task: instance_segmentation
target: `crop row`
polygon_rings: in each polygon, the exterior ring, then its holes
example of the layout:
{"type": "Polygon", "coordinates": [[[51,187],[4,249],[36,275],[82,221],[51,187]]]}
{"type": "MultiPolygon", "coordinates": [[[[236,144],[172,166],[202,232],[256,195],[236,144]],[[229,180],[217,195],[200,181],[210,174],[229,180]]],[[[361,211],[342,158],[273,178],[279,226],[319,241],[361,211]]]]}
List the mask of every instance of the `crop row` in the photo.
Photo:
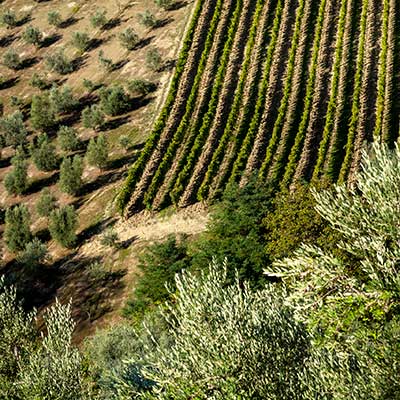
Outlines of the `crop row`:
{"type": "Polygon", "coordinates": [[[185,69],[185,66],[189,56],[192,45],[201,17],[204,21],[203,26],[200,33],[206,32],[207,27],[206,23],[210,8],[214,1],[210,0],[205,1],[199,0],[196,6],[181,49],[179,58],[177,62],[175,72],[170,84],[169,93],[164,105],[151,134],[147,142],[138,159],[130,169],[126,180],[123,187],[118,196],[116,203],[119,211],[124,212],[133,191],[143,169],[157,143],[160,136],[166,124],[170,112],[174,104],[176,95],[178,91],[180,81],[185,69]]]}
{"type": "Polygon", "coordinates": [[[272,1],[269,0],[263,7],[263,1],[259,1],[250,31],[249,38],[247,44],[246,53],[230,113],[222,136],[209,164],[204,178],[198,192],[198,200],[202,200],[208,197],[210,186],[214,179],[224,157],[228,153],[227,148],[229,142],[236,142],[235,127],[243,125],[245,119],[248,121],[249,112],[245,113],[249,108],[250,98],[254,95],[259,76],[261,61],[261,49],[265,42],[265,32],[267,28],[271,7],[272,1]]]}

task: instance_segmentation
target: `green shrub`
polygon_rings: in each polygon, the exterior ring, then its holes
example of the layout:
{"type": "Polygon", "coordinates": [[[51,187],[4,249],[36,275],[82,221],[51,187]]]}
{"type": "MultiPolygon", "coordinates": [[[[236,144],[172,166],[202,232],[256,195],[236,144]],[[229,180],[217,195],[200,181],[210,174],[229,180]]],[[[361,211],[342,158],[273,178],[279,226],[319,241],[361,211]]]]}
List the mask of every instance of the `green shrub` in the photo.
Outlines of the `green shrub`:
{"type": "Polygon", "coordinates": [[[140,13],[138,15],[138,19],[139,23],[149,28],[154,28],[158,23],[157,19],[156,18],[153,13],[152,13],[148,10],[144,11],[146,12],[140,13]]]}
{"type": "Polygon", "coordinates": [[[114,68],[114,64],[112,60],[108,58],[107,59],[104,55],[104,53],[102,49],[98,54],[98,60],[101,68],[102,68],[107,72],[111,72],[114,68]]]}
{"type": "Polygon", "coordinates": [[[168,10],[172,9],[175,4],[175,1],[173,0],[154,0],[155,4],[159,7],[164,8],[162,9],[168,10]]]}
{"type": "Polygon", "coordinates": [[[55,112],[59,114],[63,114],[68,113],[74,111],[79,104],[79,101],[75,98],[71,88],[67,84],[62,87],[58,87],[54,84],[49,93],[49,98],[51,105],[55,112]]]}
{"type": "Polygon", "coordinates": [[[31,44],[37,47],[40,47],[41,43],[42,43],[43,35],[41,31],[37,28],[32,26],[27,26],[29,27],[26,27],[22,35],[22,38],[26,43],[31,44]]]}
{"type": "Polygon", "coordinates": [[[16,70],[20,69],[22,65],[22,61],[20,56],[14,49],[10,48],[4,53],[3,58],[3,65],[4,65],[10,69],[16,70]]]}
{"type": "Polygon", "coordinates": [[[44,188],[41,192],[40,196],[36,204],[36,210],[39,216],[44,217],[48,217],[53,210],[55,209],[57,204],[56,199],[52,193],[51,193],[49,188],[44,188]]]}
{"type": "Polygon", "coordinates": [[[15,148],[26,143],[28,133],[23,121],[23,114],[19,111],[17,111],[12,114],[4,117],[0,119],[0,131],[3,132],[5,145],[9,146],[13,146],[15,148]]]}
{"type": "Polygon", "coordinates": [[[61,126],[58,131],[57,136],[57,140],[61,150],[69,152],[70,151],[75,151],[79,149],[81,147],[82,143],[78,136],[76,129],[66,126],[61,126]]]}
{"type": "Polygon", "coordinates": [[[139,278],[134,291],[123,310],[123,314],[139,320],[143,318],[144,314],[157,305],[162,303],[170,298],[170,291],[175,291],[175,283],[174,278],[176,273],[190,266],[192,257],[188,255],[188,247],[185,236],[178,239],[171,235],[163,242],[149,246],[139,257],[139,267],[143,274],[139,278]]]}
{"type": "Polygon", "coordinates": [[[59,161],[55,147],[49,140],[47,134],[42,134],[37,137],[36,143],[31,146],[31,153],[33,161],[35,165],[39,170],[44,171],[52,171],[58,168],[59,161]]]}
{"type": "Polygon", "coordinates": [[[128,27],[122,32],[118,35],[119,40],[122,46],[128,50],[133,50],[138,44],[140,40],[139,36],[138,35],[133,29],[128,27]]]}
{"type": "Polygon", "coordinates": [[[0,22],[8,28],[11,28],[17,26],[18,22],[18,20],[14,11],[10,9],[9,9],[2,13],[0,17],[0,22]]]}
{"type": "Polygon", "coordinates": [[[20,264],[24,265],[27,268],[34,271],[44,263],[48,257],[48,250],[46,245],[42,243],[36,238],[29,242],[26,246],[24,250],[18,255],[17,260],[20,264]]]}
{"type": "Polygon", "coordinates": [[[123,135],[119,137],[119,145],[126,151],[130,150],[129,149],[132,145],[132,141],[129,136],[125,135],[123,135]]]}
{"type": "Polygon", "coordinates": [[[28,209],[25,205],[21,204],[7,209],[6,211],[5,220],[4,239],[7,246],[9,250],[13,252],[17,252],[23,250],[30,241],[32,236],[30,229],[30,215],[28,209]]]}
{"type": "Polygon", "coordinates": [[[4,185],[6,189],[9,194],[21,195],[26,191],[29,186],[28,179],[28,171],[27,173],[28,166],[26,161],[22,157],[18,156],[14,156],[12,160],[13,168],[4,178],[4,185]]]}
{"type": "Polygon", "coordinates": [[[62,22],[61,16],[59,12],[54,10],[55,11],[52,11],[48,12],[47,17],[48,24],[57,27],[61,27],[59,26],[63,23],[62,22]]]}
{"type": "Polygon", "coordinates": [[[77,32],[73,32],[71,41],[71,45],[81,52],[82,52],[86,51],[89,47],[91,41],[89,36],[87,33],[77,32]]]}
{"type": "Polygon", "coordinates": [[[32,76],[29,82],[29,84],[33,87],[35,87],[41,90],[45,90],[49,88],[50,86],[50,84],[46,78],[44,78],[37,73],[35,72],[32,76]]]}
{"type": "Polygon", "coordinates": [[[146,53],[146,64],[148,68],[154,71],[158,71],[161,67],[162,65],[162,58],[160,53],[158,49],[156,48],[150,48],[146,53]]]}
{"type": "Polygon", "coordinates": [[[79,191],[82,185],[83,161],[81,157],[76,154],[73,158],[67,157],[63,160],[60,167],[60,171],[59,186],[61,191],[71,195],[76,195],[79,191]]]}
{"type": "Polygon", "coordinates": [[[129,97],[125,92],[122,86],[118,85],[106,88],[101,88],[99,92],[100,98],[100,105],[102,109],[107,115],[114,116],[119,115],[123,113],[128,109],[129,103],[129,97]]]}
{"type": "Polygon", "coordinates": [[[155,91],[157,88],[157,84],[153,82],[142,79],[133,79],[135,80],[131,80],[128,84],[128,90],[133,94],[139,96],[144,96],[150,93],[155,91]]]}
{"type": "Polygon", "coordinates": [[[95,130],[97,130],[101,129],[104,124],[105,120],[105,117],[101,107],[99,107],[99,106],[95,104],[91,106],[88,106],[83,110],[82,115],[82,122],[84,127],[87,128],[91,128],[95,130]]]}
{"type": "Polygon", "coordinates": [[[90,20],[91,24],[94,28],[102,28],[107,24],[108,20],[106,16],[106,12],[105,10],[97,9],[95,13],[90,16],[90,20]]]}
{"type": "Polygon", "coordinates": [[[16,96],[10,96],[10,105],[13,107],[20,109],[23,107],[24,103],[22,99],[20,97],[16,96]]]}
{"type": "Polygon", "coordinates": [[[84,78],[83,81],[83,87],[90,93],[94,91],[96,87],[96,86],[93,81],[92,81],[88,79],[84,78]]]}
{"type": "Polygon", "coordinates": [[[67,58],[63,49],[58,49],[53,53],[47,56],[46,61],[47,66],[50,70],[58,73],[64,75],[73,72],[74,68],[73,62],[67,58]]]}
{"type": "Polygon", "coordinates": [[[75,231],[77,227],[78,223],[77,215],[75,210],[73,206],[66,206],[59,209],[56,209],[52,211],[49,217],[49,230],[52,238],[64,247],[69,248],[73,247],[76,242],[77,237],[75,231]]]}
{"type": "Polygon", "coordinates": [[[106,139],[104,135],[100,134],[97,139],[91,138],[88,145],[85,157],[89,165],[95,166],[101,169],[103,169],[107,166],[109,149],[108,148],[108,144],[106,139]]]}
{"type": "Polygon", "coordinates": [[[30,114],[30,118],[33,128],[37,130],[46,131],[54,127],[57,123],[54,109],[50,100],[49,95],[44,94],[42,95],[33,95],[32,100],[30,114]]]}
{"type": "Polygon", "coordinates": [[[101,244],[104,246],[110,247],[118,249],[120,247],[119,238],[118,234],[112,229],[109,229],[102,235],[101,240],[101,244]]]}

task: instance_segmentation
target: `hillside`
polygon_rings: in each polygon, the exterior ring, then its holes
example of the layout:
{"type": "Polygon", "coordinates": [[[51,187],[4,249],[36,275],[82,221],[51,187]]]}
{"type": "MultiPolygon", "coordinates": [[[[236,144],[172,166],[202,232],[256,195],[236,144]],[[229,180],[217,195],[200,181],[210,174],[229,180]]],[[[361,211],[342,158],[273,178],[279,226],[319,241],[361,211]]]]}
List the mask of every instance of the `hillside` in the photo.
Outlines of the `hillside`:
{"type": "Polygon", "coordinates": [[[62,302],[74,297],[74,314],[81,328],[85,328],[105,312],[113,309],[114,296],[120,296],[121,278],[130,267],[124,282],[129,290],[135,278],[135,253],[142,244],[138,233],[138,247],[127,248],[135,240],[125,237],[131,229],[118,229],[126,246],[118,251],[99,245],[102,234],[116,223],[109,206],[126,176],[127,169],[140,152],[167,93],[169,83],[185,30],[194,4],[182,2],[167,10],[158,6],[151,0],[138,3],[131,1],[77,1],[73,2],[8,0],[0,3],[0,137],[1,149],[0,172],[0,199],[2,262],[0,266],[0,273],[19,283],[19,288],[26,294],[29,305],[41,308],[58,297],[62,302]],[[39,239],[47,248],[48,254],[39,271],[34,272],[18,263],[20,252],[11,251],[5,243],[5,210],[17,205],[26,205],[30,218],[31,238],[39,239]],[[65,248],[50,236],[48,216],[39,215],[36,207],[44,189],[48,189],[58,208],[73,206],[77,214],[75,246],[65,248]],[[101,90],[118,86],[123,87],[125,106],[114,115],[103,113],[104,123],[99,127],[86,127],[83,118],[84,110],[90,106],[101,106],[101,90]],[[70,91],[74,106],[66,111],[51,113],[50,127],[34,127],[32,112],[33,98],[52,99],[52,107],[42,107],[36,117],[46,115],[62,96],[63,90],[70,91]],[[71,158],[79,156],[83,164],[83,170],[75,193],[66,193],[60,182],[62,160],[71,158]],[[109,146],[106,164],[99,167],[89,162],[86,152],[91,139],[96,139],[103,134],[109,146]],[[23,153],[24,186],[18,194],[6,189],[7,177],[15,171],[14,155],[23,153]],[[49,151],[43,158],[42,163],[51,156],[57,160],[49,169],[37,164],[34,154],[42,133],[49,151]],[[64,74],[50,68],[48,60],[61,50],[73,68],[64,74]],[[105,266],[113,265],[113,272],[106,275],[106,279],[91,279],[86,269],[99,260],[105,266]],[[73,149],[63,149],[59,131],[62,126],[74,131],[79,144],[73,149]],[[14,115],[22,115],[18,126],[23,138],[16,143],[6,142],[13,133],[4,122],[14,115]],[[122,45],[120,36],[130,30],[134,33],[135,45],[131,50],[122,45]],[[157,50],[161,57],[160,64],[155,69],[148,65],[147,58],[151,50],[157,50]],[[26,33],[30,28],[38,29],[40,38],[37,44],[27,42],[26,33]],[[151,91],[132,90],[131,84],[135,80],[151,84],[151,91]],[[92,20],[95,15],[104,15],[104,26],[94,26],[92,20]],[[89,40],[85,48],[78,48],[77,33],[89,40]],[[8,54],[16,56],[20,63],[14,66],[5,61],[8,54]],[[142,22],[144,13],[152,24],[142,22]],[[51,13],[57,22],[50,21],[51,13]],[[96,247],[96,255],[90,251],[96,247]]]}
{"type": "Polygon", "coordinates": [[[166,103],[140,156],[131,168],[119,200],[119,206],[129,214],[145,206],[159,209],[170,204],[181,206],[218,196],[229,181],[244,181],[256,170],[260,178],[282,188],[301,182],[323,179],[342,182],[352,176],[358,167],[363,143],[374,139],[390,143],[398,137],[399,105],[394,95],[400,84],[396,70],[399,54],[399,4],[394,0],[257,0],[205,0],[198,2],[181,54],[166,103]]]}

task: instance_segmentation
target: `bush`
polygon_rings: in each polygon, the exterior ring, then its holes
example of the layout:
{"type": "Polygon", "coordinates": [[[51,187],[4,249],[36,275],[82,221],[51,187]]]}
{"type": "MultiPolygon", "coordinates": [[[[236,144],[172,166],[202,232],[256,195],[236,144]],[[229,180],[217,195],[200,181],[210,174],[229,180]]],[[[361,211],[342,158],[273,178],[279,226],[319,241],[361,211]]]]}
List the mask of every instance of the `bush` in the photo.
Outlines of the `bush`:
{"type": "Polygon", "coordinates": [[[156,48],[150,48],[146,53],[146,63],[147,67],[156,72],[161,68],[162,64],[162,58],[160,53],[158,49],[156,48]]]}
{"type": "Polygon", "coordinates": [[[55,147],[49,140],[47,134],[43,134],[38,136],[36,143],[31,146],[31,153],[33,161],[35,165],[39,170],[44,171],[52,171],[58,168],[59,161],[55,147]]]}
{"type": "Polygon", "coordinates": [[[96,86],[93,81],[92,81],[88,79],[84,78],[83,81],[83,87],[90,93],[94,91],[96,87],[96,86]]]}
{"type": "Polygon", "coordinates": [[[23,40],[27,43],[39,47],[41,44],[43,36],[42,32],[37,28],[32,26],[27,26],[22,35],[23,40]]]}
{"type": "Polygon", "coordinates": [[[6,211],[5,220],[4,239],[7,246],[9,250],[13,252],[17,252],[23,250],[30,241],[32,236],[30,229],[30,215],[28,209],[25,205],[21,204],[7,209],[6,211]]]}
{"type": "Polygon", "coordinates": [[[86,33],[78,32],[74,32],[72,35],[71,45],[81,52],[83,53],[85,51],[89,48],[91,40],[90,39],[89,35],[86,33]]]}
{"type": "Polygon", "coordinates": [[[157,84],[153,82],[141,79],[133,79],[135,80],[131,80],[128,84],[128,90],[133,94],[139,96],[145,96],[150,93],[155,91],[157,88],[157,84]]]}
{"type": "Polygon", "coordinates": [[[11,96],[10,99],[10,105],[13,107],[20,109],[24,106],[24,102],[23,101],[20,97],[16,96],[11,96]]]}
{"type": "Polygon", "coordinates": [[[94,104],[94,105],[86,107],[83,111],[82,114],[82,122],[84,127],[87,128],[91,128],[95,130],[97,130],[101,129],[104,124],[105,120],[105,118],[104,114],[102,110],[99,106],[94,104]]]}
{"type": "Polygon", "coordinates": [[[26,191],[29,185],[28,182],[28,175],[27,171],[28,167],[27,162],[21,156],[17,155],[12,158],[13,169],[5,176],[4,181],[4,185],[6,189],[9,194],[21,195],[26,191]]]}
{"type": "Polygon", "coordinates": [[[62,23],[62,21],[60,13],[57,11],[50,11],[47,15],[48,24],[56,27],[60,27],[62,23]]]}
{"type": "Polygon", "coordinates": [[[73,206],[66,206],[59,209],[53,210],[50,215],[49,220],[49,230],[52,238],[64,247],[69,248],[73,247],[75,243],[77,238],[75,232],[78,223],[77,216],[76,212],[73,206]]]}
{"type": "Polygon", "coordinates": [[[125,92],[122,86],[117,85],[112,87],[106,88],[101,88],[99,92],[100,98],[100,105],[102,109],[107,115],[114,116],[119,115],[125,112],[129,105],[129,98],[125,92]]]}
{"type": "Polygon", "coordinates": [[[91,138],[88,145],[86,153],[86,159],[89,165],[95,166],[103,170],[107,166],[108,158],[108,144],[106,139],[104,135],[100,134],[97,139],[91,138]]]}
{"type": "Polygon", "coordinates": [[[96,14],[91,15],[90,17],[90,21],[93,27],[96,28],[102,28],[107,24],[108,20],[106,16],[106,11],[104,10],[97,9],[95,13],[96,14]]]}
{"type": "Polygon", "coordinates": [[[7,67],[11,69],[16,70],[20,69],[22,65],[22,61],[19,54],[13,49],[11,48],[5,52],[3,56],[3,64],[7,67]]]}
{"type": "Polygon", "coordinates": [[[44,188],[41,192],[40,196],[36,204],[36,210],[39,216],[42,217],[48,217],[52,211],[56,208],[57,202],[56,204],[56,199],[51,192],[49,188],[44,188]]]}
{"type": "Polygon", "coordinates": [[[16,16],[15,12],[10,9],[8,9],[0,16],[0,20],[3,25],[6,25],[7,28],[11,28],[17,26],[18,24],[18,20],[16,16]]]}
{"type": "Polygon", "coordinates": [[[129,136],[125,135],[123,135],[119,137],[119,145],[127,152],[132,145],[132,141],[129,136]]]}
{"type": "Polygon", "coordinates": [[[57,136],[58,143],[61,149],[61,150],[69,152],[70,151],[74,151],[78,150],[81,146],[82,144],[78,136],[77,132],[74,128],[66,126],[61,126],[58,131],[57,136]]]}
{"type": "Polygon", "coordinates": [[[31,123],[34,129],[39,130],[46,131],[53,128],[56,124],[56,119],[55,112],[49,97],[46,93],[42,95],[34,95],[32,98],[31,109],[30,111],[31,123]]]}
{"type": "Polygon", "coordinates": [[[145,26],[145,27],[154,28],[158,23],[158,22],[155,16],[148,10],[147,10],[143,13],[139,13],[138,16],[139,23],[145,26]]]}
{"type": "Polygon", "coordinates": [[[23,121],[23,117],[22,112],[18,111],[8,116],[4,117],[0,119],[0,131],[3,132],[5,145],[9,146],[13,146],[15,148],[26,143],[28,133],[23,121]]]}
{"type": "Polygon", "coordinates": [[[128,50],[132,50],[136,47],[140,40],[139,36],[134,31],[132,28],[127,28],[122,32],[118,35],[121,45],[128,50]]]}
{"type": "Polygon", "coordinates": [[[49,88],[50,87],[50,83],[48,82],[46,78],[44,78],[37,73],[35,72],[32,76],[29,82],[29,84],[33,87],[35,87],[41,90],[45,90],[49,88]]]}
{"type": "Polygon", "coordinates": [[[110,247],[118,249],[120,247],[119,238],[118,234],[113,230],[111,229],[109,229],[102,235],[101,240],[101,244],[104,246],[110,247]]]}
{"type": "Polygon", "coordinates": [[[154,0],[156,5],[159,7],[164,8],[162,9],[168,10],[172,9],[175,4],[175,1],[173,0],[154,0]]]}
{"type": "Polygon", "coordinates": [[[68,113],[74,111],[79,104],[79,100],[75,99],[72,90],[69,86],[65,85],[61,88],[54,85],[51,89],[49,94],[49,98],[51,105],[55,112],[59,114],[63,114],[68,113]]]}
{"type": "Polygon", "coordinates": [[[17,258],[18,262],[31,270],[35,270],[45,262],[48,257],[48,250],[46,245],[42,243],[36,238],[27,244],[25,248],[22,252],[17,258]]]}
{"type": "Polygon", "coordinates": [[[137,282],[135,289],[123,310],[123,315],[135,318],[133,319],[141,320],[146,312],[158,305],[170,298],[170,291],[175,291],[175,283],[174,279],[175,275],[183,269],[189,267],[191,263],[191,258],[188,254],[187,243],[184,235],[178,239],[172,235],[163,242],[149,246],[139,257],[139,267],[142,273],[137,282]]]}
{"type": "Polygon", "coordinates": [[[61,191],[71,195],[76,195],[79,191],[82,185],[83,162],[81,156],[76,155],[72,158],[66,157],[62,162],[60,167],[60,171],[59,186],[61,191]]]}
{"type": "Polygon", "coordinates": [[[104,56],[104,52],[101,50],[98,55],[98,60],[101,68],[102,68],[107,72],[111,72],[114,68],[114,64],[112,60],[105,57],[104,56]]]}
{"type": "Polygon", "coordinates": [[[46,59],[46,63],[48,67],[50,70],[58,73],[64,75],[73,72],[74,68],[73,62],[67,58],[65,54],[63,49],[59,49],[54,52],[54,53],[49,55],[46,59]]]}

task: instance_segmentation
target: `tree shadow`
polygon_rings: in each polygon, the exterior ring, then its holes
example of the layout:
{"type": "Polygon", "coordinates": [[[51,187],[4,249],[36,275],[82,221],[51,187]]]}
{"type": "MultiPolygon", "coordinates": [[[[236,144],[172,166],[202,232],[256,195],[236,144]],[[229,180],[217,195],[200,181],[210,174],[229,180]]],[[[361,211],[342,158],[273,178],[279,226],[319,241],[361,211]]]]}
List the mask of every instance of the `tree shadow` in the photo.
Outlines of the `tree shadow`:
{"type": "Polygon", "coordinates": [[[9,34],[1,38],[0,39],[0,47],[7,47],[12,44],[14,40],[16,40],[17,37],[12,33],[13,34],[9,34]]]}
{"type": "Polygon", "coordinates": [[[37,57],[29,57],[25,59],[21,62],[21,63],[18,69],[22,70],[23,69],[29,68],[35,65],[39,62],[39,58],[37,57]]]}
{"type": "MultiPolygon", "coordinates": [[[[132,164],[135,160],[136,158],[135,154],[127,154],[122,157],[112,160],[110,160],[107,166],[107,170],[116,170],[122,168],[123,166],[132,164]]],[[[144,144],[140,144],[140,148],[144,148],[144,144]]]]}
{"type": "Polygon", "coordinates": [[[176,1],[169,7],[167,11],[175,11],[180,9],[188,5],[188,2],[186,1],[176,1]]]}
{"type": "Polygon", "coordinates": [[[50,241],[51,240],[51,236],[48,228],[47,227],[40,230],[35,233],[35,237],[39,239],[41,242],[46,243],[50,241]]]}
{"type": "Polygon", "coordinates": [[[153,28],[154,29],[156,29],[164,27],[170,23],[174,20],[171,16],[169,16],[163,19],[158,20],[153,28]]]}
{"type": "Polygon", "coordinates": [[[19,82],[19,77],[15,77],[8,79],[0,83],[0,90],[8,89],[14,86],[19,82]]]}
{"type": "Polygon", "coordinates": [[[112,71],[116,71],[120,69],[126,65],[129,61],[128,59],[123,59],[125,60],[121,60],[115,63],[113,63],[112,67],[112,71]]]}
{"type": "Polygon", "coordinates": [[[146,38],[139,41],[134,48],[134,50],[137,50],[145,47],[149,45],[155,37],[156,36],[153,36],[146,38]]]}
{"type": "Polygon", "coordinates": [[[79,196],[84,196],[94,191],[99,189],[107,184],[113,183],[119,180],[123,175],[123,171],[119,171],[117,172],[113,171],[113,172],[106,173],[98,176],[95,180],[87,183],[82,186],[79,192],[79,196]]]}
{"type": "Polygon", "coordinates": [[[74,16],[72,16],[68,18],[60,23],[59,27],[62,29],[68,28],[69,27],[76,23],[83,18],[78,18],[74,16]]]}
{"type": "Polygon", "coordinates": [[[106,38],[92,38],[89,43],[89,45],[87,49],[87,51],[94,50],[101,46],[102,45],[108,42],[110,38],[108,37],[106,38]]]}
{"type": "Polygon", "coordinates": [[[84,55],[76,58],[72,61],[73,71],[77,71],[78,70],[85,65],[86,62],[88,58],[88,55],[84,55]]]}
{"type": "Polygon", "coordinates": [[[174,67],[175,69],[176,64],[176,60],[166,60],[163,64],[157,71],[158,72],[168,72],[173,70],[174,67]]]}
{"type": "Polygon", "coordinates": [[[119,242],[118,244],[121,249],[127,249],[133,243],[140,238],[136,235],[124,241],[119,242]]]}
{"type": "Polygon", "coordinates": [[[42,48],[46,48],[54,44],[62,38],[62,35],[57,33],[55,33],[46,37],[45,37],[41,43],[40,47],[42,48]]]}
{"type": "Polygon", "coordinates": [[[16,24],[17,27],[20,27],[27,23],[32,21],[33,19],[32,20],[32,15],[30,14],[28,14],[18,20],[16,24]]]}
{"type": "Polygon", "coordinates": [[[129,122],[130,119],[129,116],[124,116],[122,117],[118,117],[104,123],[101,130],[104,131],[115,129],[129,122]]]}
{"type": "Polygon", "coordinates": [[[29,187],[26,193],[27,194],[32,194],[36,193],[40,191],[44,188],[48,186],[54,185],[58,181],[59,177],[59,172],[57,171],[55,172],[54,172],[49,176],[32,182],[29,187]]]}
{"type": "Polygon", "coordinates": [[[77,244],[80,245],[84,243],[87,240],[91,239],[93,236],[98,234],[111,226],[115,225],[116,219],[112,217],[110,217],[106,218],[106,219],[98,221],[97,222],[82,230],[77,236],[77,244]]]}
{"type": "Polygon", "coordinates": [[[110,19],[102,28],[103,31],[109,30],[114,28],[120,25],[121,25],[122,21],[120,17],[117,17],[110,19]]]}

